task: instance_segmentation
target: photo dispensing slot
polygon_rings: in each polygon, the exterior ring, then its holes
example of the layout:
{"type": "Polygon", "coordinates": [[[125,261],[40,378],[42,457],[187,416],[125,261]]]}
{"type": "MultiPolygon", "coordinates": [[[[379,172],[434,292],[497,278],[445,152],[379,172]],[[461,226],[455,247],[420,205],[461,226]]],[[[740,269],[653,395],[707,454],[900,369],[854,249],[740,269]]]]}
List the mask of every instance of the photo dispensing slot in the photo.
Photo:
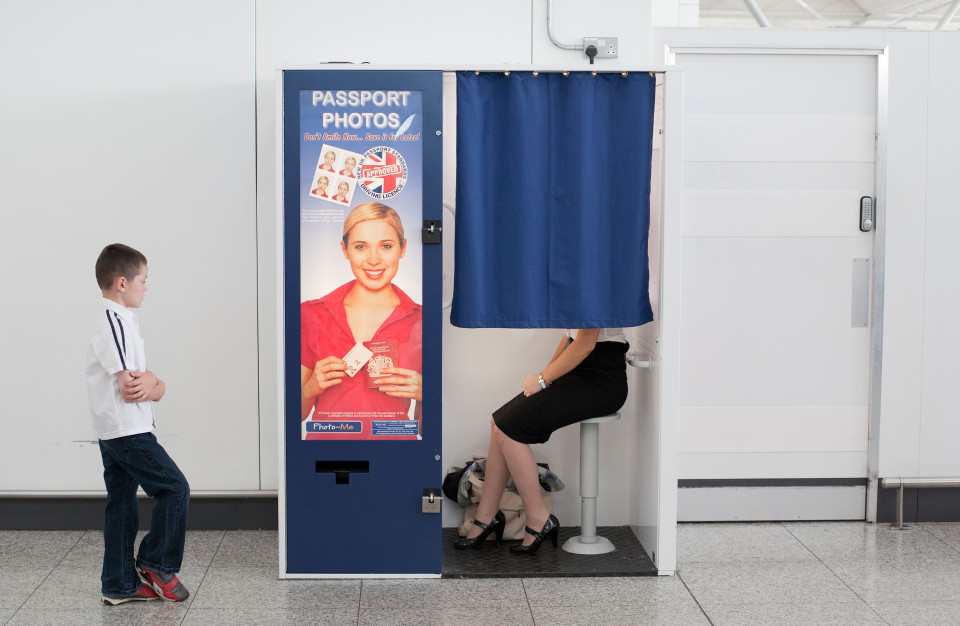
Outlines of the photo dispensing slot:
{"type": "Polygon", "coordinates": [[[316,473],[331,473],[335,474],[336,480],[336,484],[349,484],[350,473],[369,473],[369,461],[316,461],[316,473]]]}

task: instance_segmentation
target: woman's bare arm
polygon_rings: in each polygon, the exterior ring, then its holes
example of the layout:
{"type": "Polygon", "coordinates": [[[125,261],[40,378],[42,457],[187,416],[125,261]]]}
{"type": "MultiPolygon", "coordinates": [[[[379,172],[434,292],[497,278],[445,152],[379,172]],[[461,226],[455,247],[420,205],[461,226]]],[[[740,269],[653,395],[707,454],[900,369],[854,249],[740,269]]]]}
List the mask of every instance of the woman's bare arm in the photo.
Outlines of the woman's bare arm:
{"type": "Polygon", "coordinates": [[[573,370],[578,365],[593,351],[599,336],[600,329],[579,329],[577,336],[572,342],[567,345],[559,347],[557,352],[541,373],[528,376],[524,383],[524,392],[528,397],[541,390],[538,378],[541,374],[547,386],[557,379],[573,370]]]}

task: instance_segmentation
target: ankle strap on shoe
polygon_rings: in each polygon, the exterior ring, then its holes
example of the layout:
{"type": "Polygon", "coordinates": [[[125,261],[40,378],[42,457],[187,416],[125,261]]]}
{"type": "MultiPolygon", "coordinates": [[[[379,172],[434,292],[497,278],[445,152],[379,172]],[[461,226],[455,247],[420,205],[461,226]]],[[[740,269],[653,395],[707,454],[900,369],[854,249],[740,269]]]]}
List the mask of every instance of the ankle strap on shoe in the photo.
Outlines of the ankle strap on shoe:
{"type": "Polygon", "coordinates": [[[536,538],[542,540],[543,536],[542,532],[539,532],[535,531],[529,527],[525,526],[525,531],[536,538]]]}

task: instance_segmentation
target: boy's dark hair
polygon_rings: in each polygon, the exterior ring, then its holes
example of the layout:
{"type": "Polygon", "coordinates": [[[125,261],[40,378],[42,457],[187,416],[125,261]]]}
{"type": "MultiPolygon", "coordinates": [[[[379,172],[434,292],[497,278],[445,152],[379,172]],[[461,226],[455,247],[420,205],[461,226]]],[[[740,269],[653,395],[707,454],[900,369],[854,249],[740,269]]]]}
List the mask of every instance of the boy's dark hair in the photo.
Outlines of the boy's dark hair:
{"type": "Polygon", "coordinates": [[[98,284],[104,290],[109,289],[114,283],[115,279],[121,276],[128,279],[133,279],[147,263],[146,257],[138,251],[124,244],[115,243],[106,246],[101,252],[96,262],[95,271],[98,284]]]}

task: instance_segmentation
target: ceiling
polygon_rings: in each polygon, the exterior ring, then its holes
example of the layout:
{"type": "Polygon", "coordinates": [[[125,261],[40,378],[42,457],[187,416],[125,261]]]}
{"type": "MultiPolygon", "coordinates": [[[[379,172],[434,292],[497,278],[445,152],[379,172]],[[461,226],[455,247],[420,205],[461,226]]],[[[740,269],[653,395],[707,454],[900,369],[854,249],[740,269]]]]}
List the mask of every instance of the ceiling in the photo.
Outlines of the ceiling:
{"type": "Polygon", "coordinates": [[[759,20],[750,12],[749,3],[754,3],[773,28],[819,29],[826,28],[892,28],[916,30],[934,30],[947,13],[953,13],[952,19],[944,26],[944,30],[960,30],[960,0],[699,0],[699,27],[747,28],[760,28],[759,20]]]}

